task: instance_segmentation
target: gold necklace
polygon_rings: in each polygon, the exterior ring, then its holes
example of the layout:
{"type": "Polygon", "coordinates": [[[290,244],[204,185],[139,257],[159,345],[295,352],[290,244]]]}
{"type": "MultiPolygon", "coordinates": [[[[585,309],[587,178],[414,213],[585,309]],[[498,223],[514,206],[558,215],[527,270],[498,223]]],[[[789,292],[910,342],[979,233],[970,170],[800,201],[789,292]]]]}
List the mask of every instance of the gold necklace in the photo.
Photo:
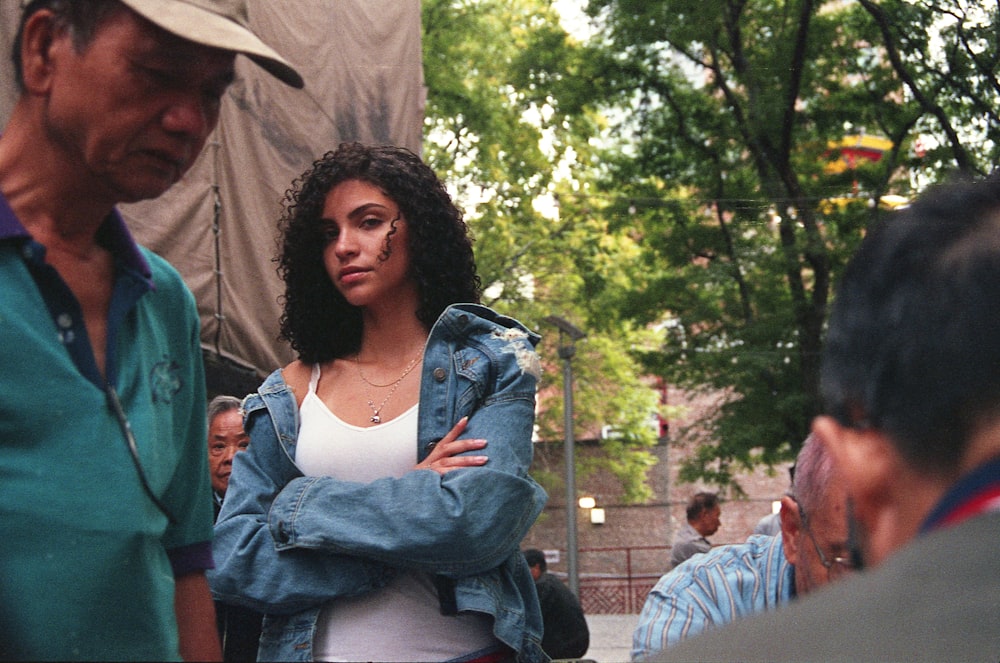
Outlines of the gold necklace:
{"type": "Polygon", "coordinates": [[[398,388],[403,380],[412,370],[417,364],[422,356],[423,350],[418,355],[411,360],[407,365],[400,376],[393,383],[381,384],[373,383],[366,378],[361,367],[359,356],[356,355],[355,360],[359,376],[363,382],[367,385],[365,389],[366,393],[367,404],[372,411],[371,422],[377,424],[381,422],[380,412],[398,388]],[[375,406],[369,387],[383,388],[387,387],[391,387],[388,393],[379,405],[375,406]]]}

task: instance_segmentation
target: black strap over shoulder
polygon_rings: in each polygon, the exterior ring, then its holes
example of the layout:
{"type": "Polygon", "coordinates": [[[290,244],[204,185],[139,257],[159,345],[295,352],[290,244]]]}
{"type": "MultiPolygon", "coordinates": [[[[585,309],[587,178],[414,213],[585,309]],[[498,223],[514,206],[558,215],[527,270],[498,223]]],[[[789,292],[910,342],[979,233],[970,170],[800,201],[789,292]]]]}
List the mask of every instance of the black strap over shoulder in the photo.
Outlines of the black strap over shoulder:
{"type": "Polygon", "coordinates": [[[455,592],[455,580],[441,575],[434,575],[434,584],[437,592],[441,614],[448,616],[457,614],[457,602],[455,592]]]}

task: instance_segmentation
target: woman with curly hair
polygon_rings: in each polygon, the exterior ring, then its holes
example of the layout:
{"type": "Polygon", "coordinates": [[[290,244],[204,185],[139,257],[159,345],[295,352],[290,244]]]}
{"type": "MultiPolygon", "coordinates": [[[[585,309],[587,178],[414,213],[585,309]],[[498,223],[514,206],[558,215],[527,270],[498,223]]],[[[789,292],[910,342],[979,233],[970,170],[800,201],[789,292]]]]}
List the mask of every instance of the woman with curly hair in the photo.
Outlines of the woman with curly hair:
{"type": "Polygon", "coordinates": [[[299,358],[271,375],[243,404],[250,448],[236,457],[224,506],[216,527],[216,569],[209,575],[216,599],[244,604],[266,613],[260,660],[543,661],[540,613],[532,578],[519,550],[519,543],[545,503],[546,493],[528,476],[538,364],[534,349],[539,337],[517,322],[477,304],[479,288],[467,226],[438,178],[414,153],[396,147],[373,147],[346,143],[315,162],[286,195],[279,272],[286,286],[280,332],[299,358]]]}

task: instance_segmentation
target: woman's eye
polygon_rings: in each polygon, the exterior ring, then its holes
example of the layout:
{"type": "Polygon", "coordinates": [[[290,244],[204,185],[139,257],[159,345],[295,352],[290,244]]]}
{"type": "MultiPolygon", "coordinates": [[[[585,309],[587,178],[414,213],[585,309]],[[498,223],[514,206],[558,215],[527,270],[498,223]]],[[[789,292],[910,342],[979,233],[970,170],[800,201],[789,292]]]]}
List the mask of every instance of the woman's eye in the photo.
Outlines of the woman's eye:
{"type": "Polygon", "coordinates": [[[325,227],[322,232],[323,239],[327,241],[332,241],[336,239],[339,234],[339,230],[335,227],[325,227]]]}
{"type": "Polygon", "coordinates": [[[376,217],[366,217],[361,221],[361,226],[367,228],[373,228],[377,227],[383,223],[383,219],[376,217]]]}

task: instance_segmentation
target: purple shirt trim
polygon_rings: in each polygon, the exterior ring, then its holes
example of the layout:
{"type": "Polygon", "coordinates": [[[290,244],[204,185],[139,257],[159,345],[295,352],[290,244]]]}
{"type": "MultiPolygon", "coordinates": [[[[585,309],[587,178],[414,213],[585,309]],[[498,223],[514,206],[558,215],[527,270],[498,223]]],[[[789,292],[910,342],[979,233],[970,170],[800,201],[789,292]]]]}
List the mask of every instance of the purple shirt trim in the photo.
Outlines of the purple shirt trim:
{"type": "MultiPolygon", "coordinates": [[[[140,275],[148,282],[151,278],[151,270],[119,212],[113,208],[99,230],[99,236],[103,237],[108,248],[122,267],[140,275]]],[[[0,192],[0,240],[19,238],[29,239],[31,236],[14,213],[5,197],[0,192]]]]}
{"type": "Polygon", "coordinates": [[[0,240],[12,238],[29,238],[30,234],[26,230],[20,222],[9,205],[5,197],[0,192],[0,240]]]}
{"type": "Polygon", "coordinates": [[[191,573],[215,568],[212,552],[211,542],[206,541],[168,550],[167,553],[175,578],[191,573]]]}

